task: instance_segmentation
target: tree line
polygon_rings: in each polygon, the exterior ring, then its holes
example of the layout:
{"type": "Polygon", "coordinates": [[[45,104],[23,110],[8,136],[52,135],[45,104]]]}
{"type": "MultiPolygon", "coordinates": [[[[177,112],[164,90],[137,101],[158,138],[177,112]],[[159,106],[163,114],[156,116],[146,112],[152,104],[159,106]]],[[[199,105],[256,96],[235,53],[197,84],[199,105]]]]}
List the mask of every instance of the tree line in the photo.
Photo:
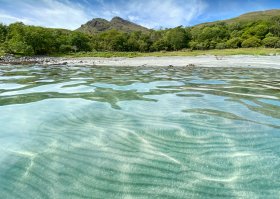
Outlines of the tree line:
{"type": "Polygon", "coordinates": [[[253,48],[257,47],[280,48],[280,17],[273,17],[269,19],[257,21],[243,21],[231,23],[219,22],[211,24],[204,24],[192,27],[178,27],[170,29],[160,30],[152,30],[148,33],[136,32],[126,33],[115,30],[111,30],[97,34],[90,35],[80,32],[61,29],[55,29],[24,25],[23,23],[14,23],[7,26],[0,23],[0,50],[9,53],[24,55],[47,55],[61,53],[100,51],[146,52],[163,51],[175,51],[185,49],[200,50],[215,49],[238,48],[253,48]]]}

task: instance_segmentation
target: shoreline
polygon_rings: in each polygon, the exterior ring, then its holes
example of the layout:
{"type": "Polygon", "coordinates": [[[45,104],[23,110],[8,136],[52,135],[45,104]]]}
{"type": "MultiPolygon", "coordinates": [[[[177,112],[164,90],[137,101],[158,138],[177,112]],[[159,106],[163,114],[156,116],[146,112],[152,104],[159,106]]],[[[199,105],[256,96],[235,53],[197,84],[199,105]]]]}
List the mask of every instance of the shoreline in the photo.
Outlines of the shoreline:
{"type": "Polygon", "coordinates": [[[44,56],[40,57],[21,57],[17,58],[10,55],[6,56],[0,58],[0,65],[30,65],[35,64],[47,66],[52,65],[65,65],[70,66],[74,65],[81,66],[115,66],[119,67],[124,66],[141,67],[139,66],[162,67],[166,66],[173,67],[236,67],[265,68],[269,68],[280,69],[280,55],[272,56],[265,56],[243,55],[216,56],[212,55],[194,56],[173,56],[151,57],[153,56],[145,57],[136,57],[132,58],[122,57],[105,58],[101,57],[79,57],[75,58],[57,57],[48,57],[44,56]]]}

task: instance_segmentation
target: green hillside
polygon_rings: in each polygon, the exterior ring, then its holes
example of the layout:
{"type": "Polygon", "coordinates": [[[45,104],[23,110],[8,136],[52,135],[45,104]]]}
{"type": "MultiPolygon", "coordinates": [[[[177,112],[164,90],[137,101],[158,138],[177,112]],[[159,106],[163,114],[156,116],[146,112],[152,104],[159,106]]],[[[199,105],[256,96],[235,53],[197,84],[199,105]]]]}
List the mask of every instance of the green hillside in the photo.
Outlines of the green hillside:
{"type": "Polygon", "coordinates": [[[274,9],[272,10],[260,11],[247,13],[234,18],[223,20],[213,22],[209,22],[200,24],[198,24],[198,26],[205,25],[211,25],[223,22],[224,23],[229,24],[249,22],[255,22],[260,20],[265,21],[265,20],[269,20],[274,17],[279,17],[280,15],[280,10],[278,9],[274,9]]]}
{"type": "Polygon", "coordinates": [[[189,44],[189,47],[193,49],[215,49],[250,47],[258,47],[262,46],[266,47],[279,48],[280,46],[280,10],[266,10],[268,11],[263,11],[247,13],[235,18],[207,23],[200,24],[190,28],[190,31],[192,36],[192,40],[189,44]]]}
{"type": "Polygon", "coordinates": [[[202,24],[191,27],[179,27],[162,30],[150,30],[117,17],[113,19],[109,22],[103,19],[95,19],[80,28],[79,31],[73,31],[57,29],[52,29],[25,25],[22,23],[15,23],[8,26],[0,24],[0,52],[24,55],[69,54],[69,53],[86,52],[154,52],[176,51],[185,49],[194,50],[228,49],[243,48],[257,48],[261,47],[270,48],[280,48],[280,10],[269,10],[260,12],[248,13],[232,19],[202,24]]]}

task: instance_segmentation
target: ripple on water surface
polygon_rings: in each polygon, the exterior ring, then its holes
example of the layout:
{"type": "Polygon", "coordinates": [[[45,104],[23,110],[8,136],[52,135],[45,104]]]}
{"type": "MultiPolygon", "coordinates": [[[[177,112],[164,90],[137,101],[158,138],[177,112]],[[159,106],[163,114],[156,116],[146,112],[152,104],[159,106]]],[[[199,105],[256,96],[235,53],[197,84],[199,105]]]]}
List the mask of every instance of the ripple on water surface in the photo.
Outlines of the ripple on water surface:
{"type": "Polygon", "coordinates": [[[81,67],[1,66],[0,80],[0,198],[122,198],[275,198],[279,198],[280,192],[280,74],[277,69],[207,68],[173,68],[155,67],[145,68],[121,67],[81,67]]]}

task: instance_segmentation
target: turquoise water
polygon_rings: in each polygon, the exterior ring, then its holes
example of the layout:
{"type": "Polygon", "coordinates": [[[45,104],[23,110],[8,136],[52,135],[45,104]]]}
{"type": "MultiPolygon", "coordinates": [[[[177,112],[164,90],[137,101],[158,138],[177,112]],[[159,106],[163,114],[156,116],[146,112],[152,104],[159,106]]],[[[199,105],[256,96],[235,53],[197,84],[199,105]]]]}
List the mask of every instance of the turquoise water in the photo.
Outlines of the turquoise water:
{"type": "Polygon", "coordinates": [[[192,69],[159,67],[86,67],[0,66],[0,199],[63,198],[106,198],[249,198],[280,198],[280,70],[272,69],[212,68],[196,68],[192,69]]]}

